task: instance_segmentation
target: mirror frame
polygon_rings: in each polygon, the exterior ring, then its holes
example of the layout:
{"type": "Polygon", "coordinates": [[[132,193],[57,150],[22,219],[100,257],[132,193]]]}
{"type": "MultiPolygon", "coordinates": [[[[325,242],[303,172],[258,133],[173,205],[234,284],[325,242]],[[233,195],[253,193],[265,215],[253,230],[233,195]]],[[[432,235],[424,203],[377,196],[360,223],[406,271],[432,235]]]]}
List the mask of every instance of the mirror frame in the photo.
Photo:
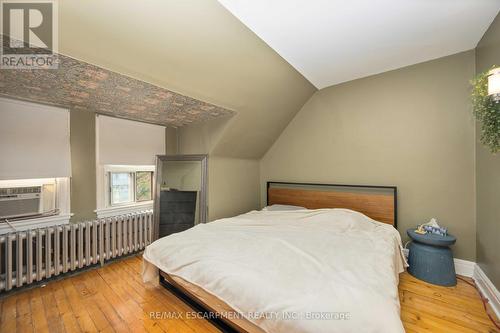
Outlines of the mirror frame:
{"type": "Polygon", "coordinates": [[[190,155],[156,155],[156,169],[154,193],[154,231],[153,229],[154,240],[159,239],[159,225],[160,195],[162,175],[162,163],[170,161],[201,161],[201,182],[199,214],[199,223],[206,223],[208,216],[208,206],[207,202],[208,184],[208,155],[204,154],[194,154],[190,155]]]}

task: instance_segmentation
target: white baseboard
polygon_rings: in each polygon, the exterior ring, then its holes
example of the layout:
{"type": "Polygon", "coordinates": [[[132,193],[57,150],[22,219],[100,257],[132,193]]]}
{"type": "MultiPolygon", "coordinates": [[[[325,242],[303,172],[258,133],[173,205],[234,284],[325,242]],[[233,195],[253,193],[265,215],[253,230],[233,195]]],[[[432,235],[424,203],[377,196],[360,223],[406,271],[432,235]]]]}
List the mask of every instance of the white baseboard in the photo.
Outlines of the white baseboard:
{"type": "Polygon", "coordinates": [[[475,262],[465,260],[454,258],[454,263],[456,274],[467,277],[473,277],[476,264],[475,262]]]}
{"type": "MultiPolygon", "coordinates": [[[[488,299],[491,306],[497,317],[500,318],[500,294],[498,290],[487,276],[482,270],[475,262],[454,258],[454,263],[456,274],[467,277],[471,277],[475,282],[478,288],[484,297],[488,299]]],[[[403,252],[406,258],[409,252],[408,249],[403,249],[403,252]]]]}
{"type": "Polygon", "coordinates": [[[473,278],[475,282],[484,297],[488,299],[491,306],[497,317],[500,318],[500,294],[498,290],[487,276],[482,270],[479,265],[476,264],[474,270],[473,278]]]}

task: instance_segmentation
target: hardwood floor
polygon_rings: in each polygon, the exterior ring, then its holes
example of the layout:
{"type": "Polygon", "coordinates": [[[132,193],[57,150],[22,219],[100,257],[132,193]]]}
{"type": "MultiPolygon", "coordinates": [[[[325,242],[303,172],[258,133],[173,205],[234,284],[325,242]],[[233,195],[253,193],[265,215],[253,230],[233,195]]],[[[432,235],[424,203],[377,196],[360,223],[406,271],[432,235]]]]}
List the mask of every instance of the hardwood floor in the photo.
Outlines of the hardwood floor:
{"type": "MultiPolygon", "coordinates": [[[[219,332],[212,324],[202,319],[186,319],[186,313],[192,311],[188,306],[162,287],[145,284],[141,281],[141,257],[131,257],[103,267],[59,280],[50,282],[45,286],[22,291],[0,299],[1,314],[0,325],[0,332],[97,332],[219,332]],[[166,313],[182,315],[183,318],[167,317],[166,313]]],[[[478,295],[474,288],[459,280],[458,286],[451,288],[439,287],[424,283],[405,273],[401,277],[399,292],[402,309],[401,317],[407,332],[498,332],[488,318],[478,295]]]]}
{"type": "MultiPolygon", "coordinates": [[[[484,309],[483,304],[475,288],[463,281],[459,279],[456,287],[442,287],[429,284],[419,280],[407,273],[402,273],[400,277],[399,291],[401,306],[401,316],[406,332],[499,332],[495,327],[488,317],[484,309]]],[[[467,281],[472,282],[471,278],[465,278],[467,281]]],[[[494,316],[492,309],[488,312],[494,316]]]]}

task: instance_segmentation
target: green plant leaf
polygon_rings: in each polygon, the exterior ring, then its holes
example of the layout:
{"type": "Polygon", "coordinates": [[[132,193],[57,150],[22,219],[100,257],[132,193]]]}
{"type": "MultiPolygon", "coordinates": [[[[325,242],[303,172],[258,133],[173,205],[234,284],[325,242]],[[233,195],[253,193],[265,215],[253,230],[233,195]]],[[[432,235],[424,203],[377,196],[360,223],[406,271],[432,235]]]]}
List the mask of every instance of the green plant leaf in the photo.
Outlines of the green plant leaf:
{"type": "MultiPolygon", "coordinates": [[[[492,153],[496,153],[500,151],[500,103],[493,100],[488,94],[488,71],[479,74],[471,81],[472,87],[471,99],[472,99],[473,112],[476,118],[481,124],[481,132],[480,139],[481,143],[488,147],[492,153]]],[[[498,67],[493,65],[492,69],[498,67]]]]}

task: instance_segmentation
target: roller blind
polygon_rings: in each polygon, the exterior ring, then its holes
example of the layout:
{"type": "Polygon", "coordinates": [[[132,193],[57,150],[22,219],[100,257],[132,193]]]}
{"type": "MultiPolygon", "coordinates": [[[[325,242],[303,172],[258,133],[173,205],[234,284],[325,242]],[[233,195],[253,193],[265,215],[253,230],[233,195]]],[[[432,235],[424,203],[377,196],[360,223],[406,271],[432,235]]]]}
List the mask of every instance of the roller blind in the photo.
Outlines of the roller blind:
{"type": "Polygon", "coordinates": [[[71,177],[70,133],[69,111],[66,109],[8,99],[0,98],[0,180],[43,178],[71,177]]]}
{"type": "Polygon", "coordinates": [[[97,127],[96,135],[98,164],[103,165],[154,165],[157,154],[165,154],[165,127],[151,124],[98,115],[96,123],[97,127]]]}

